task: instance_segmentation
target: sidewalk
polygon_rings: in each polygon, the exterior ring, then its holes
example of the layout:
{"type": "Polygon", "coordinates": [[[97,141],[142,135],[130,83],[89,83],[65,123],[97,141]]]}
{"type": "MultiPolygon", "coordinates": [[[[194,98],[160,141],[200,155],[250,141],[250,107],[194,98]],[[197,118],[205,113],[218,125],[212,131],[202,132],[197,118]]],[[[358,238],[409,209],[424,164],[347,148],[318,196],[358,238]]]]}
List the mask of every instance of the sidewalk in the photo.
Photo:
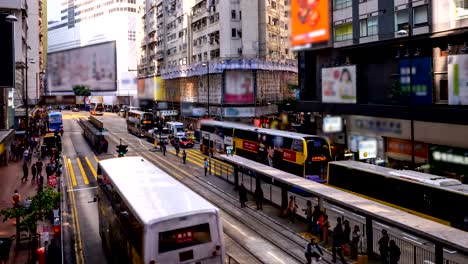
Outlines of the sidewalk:
{"type": "MultiPolygon", "coordinates": [[[[37,157],[33,156],[32,161],[29,165],[29,176],[27,182],[21,183],[21,179],[23,175],[22,165],[24,161],[10,161],[8,166],[0,167],[0,210],[8,208],[12,206],[11,197],[16,188],[22,197],[22,201],[24,201],[29,197],[35,195],[36,191],[36,184],[32,180],[31,165],[37,161],[37,157]]],[[[27,263],[29,257],[29,250],[23,248],[17,251],[15,249],[15,240],[10,249],[9,263],[27,263]]],[[[16,235],[16,220],[10,220],[3,222],[0,218],[0,237],[8,237],[16,235]]],[[[38,223],[37,232],[41,235],[40,246],[43,246],[43,237],[42,232],[46,231],[53,234],[53,226],[47,221],[38,223]]],[[[42,175],[45,175],[45,168],[43,168],[42,175]]],[[[48,236],[50,241],[52,234],[48,236]]]]}

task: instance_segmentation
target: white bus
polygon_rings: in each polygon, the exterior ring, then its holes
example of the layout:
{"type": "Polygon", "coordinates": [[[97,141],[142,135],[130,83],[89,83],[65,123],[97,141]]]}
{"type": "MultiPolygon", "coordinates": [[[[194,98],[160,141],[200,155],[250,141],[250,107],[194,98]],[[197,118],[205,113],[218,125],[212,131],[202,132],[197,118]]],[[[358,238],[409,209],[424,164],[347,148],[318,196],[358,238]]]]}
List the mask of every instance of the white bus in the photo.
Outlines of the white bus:
{"type": "Polygon", "coordinates": [[[108,253],[109,263],[143,263],[147,264],[166,263],[224,263],[224,256],[225,252],[222,227],[219,210],[200,196],[142,157],[126,157],[99,161],[98,168],[98,195],[99,229],[103,245],[108,253]]]}

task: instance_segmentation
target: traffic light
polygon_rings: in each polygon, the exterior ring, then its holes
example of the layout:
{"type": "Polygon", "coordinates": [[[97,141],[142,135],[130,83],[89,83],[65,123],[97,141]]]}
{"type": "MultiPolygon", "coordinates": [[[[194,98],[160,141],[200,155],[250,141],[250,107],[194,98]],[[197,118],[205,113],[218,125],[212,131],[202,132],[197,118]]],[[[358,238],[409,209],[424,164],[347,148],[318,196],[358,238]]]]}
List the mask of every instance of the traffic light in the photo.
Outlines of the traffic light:
{"type": "Polygon", "coordinates": [[[118,157],[124,157],[128,150],[127,151],[128,146],[126,145],[125,145],[119,144],[121,145],[117,145],[117,149],[118,157]]]}
{"type": "Polygon", "coordinates": [[[59,132],[58,131],[54,131],[54,138],[57,139],[59,135],[59,132]]]}

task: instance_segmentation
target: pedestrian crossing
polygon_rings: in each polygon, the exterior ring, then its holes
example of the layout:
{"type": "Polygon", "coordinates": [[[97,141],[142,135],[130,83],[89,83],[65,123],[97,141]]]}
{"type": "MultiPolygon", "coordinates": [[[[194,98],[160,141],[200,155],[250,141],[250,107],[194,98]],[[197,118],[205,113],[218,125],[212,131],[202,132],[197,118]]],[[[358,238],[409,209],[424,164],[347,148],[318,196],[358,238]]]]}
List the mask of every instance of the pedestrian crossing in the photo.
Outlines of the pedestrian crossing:
{"type": "MultiPolygon", "coordinates": [[[[216,159],[211,159],[211,167],[209,171],[212,174],[218,176],[222,176],[228,174],[233,174],[234,170],[232,166],[226,163],[216,159]]],[[[205,158],[209,158],[197,149],[185,149],[185,150],[187,154],[187,161],[193,164],[202,168],[204,168],[204,162],[205,158]]],[[[176,155],[176,151],[173,149],[171,149],[167,151],[172,154],[176,155]]],[[[179,154],[180,158],[182,156],[181,151],[179,154]]]]}

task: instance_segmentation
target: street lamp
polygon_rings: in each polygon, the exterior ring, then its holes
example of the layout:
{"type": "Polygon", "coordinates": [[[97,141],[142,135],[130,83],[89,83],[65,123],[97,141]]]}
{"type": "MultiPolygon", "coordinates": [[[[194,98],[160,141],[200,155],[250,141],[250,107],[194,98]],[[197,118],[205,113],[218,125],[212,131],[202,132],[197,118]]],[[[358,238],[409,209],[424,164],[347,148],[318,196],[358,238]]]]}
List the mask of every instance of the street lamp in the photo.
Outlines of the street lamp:
{"type": "MultiPolygon", "coordinates": [[[[408,109],[410,116],[410,122],[411,144],[411,161],[413,169],[414,169],[415,165],[415,157],[414,150],[415,152],[414,139],[414,126],[413,109],[412,111],[413,103],[413,67],[412,63],[413,55],[411,51],[412,31],[411,27],[407,30],[404,29],[397,31],[397,35],[402,36],[408,36],[407,48],[408,52],[409,68],[409,79],[410,93],[408,105],[408,109]]],[[[411,23],[410,25],[412,25],[412,20],[411,23]]],[[[417,53],[419,54],[419,50],[417,53]]]]}
{"type": "Polygon", "coordinates": [[[209,61],[202,63],[202,66],[207,68],[207,89],[208,87],[207,96],[207,101],[208,118],[210,118],[210,78],[209,73],[210,75],[209,68],[209,61]]]}

